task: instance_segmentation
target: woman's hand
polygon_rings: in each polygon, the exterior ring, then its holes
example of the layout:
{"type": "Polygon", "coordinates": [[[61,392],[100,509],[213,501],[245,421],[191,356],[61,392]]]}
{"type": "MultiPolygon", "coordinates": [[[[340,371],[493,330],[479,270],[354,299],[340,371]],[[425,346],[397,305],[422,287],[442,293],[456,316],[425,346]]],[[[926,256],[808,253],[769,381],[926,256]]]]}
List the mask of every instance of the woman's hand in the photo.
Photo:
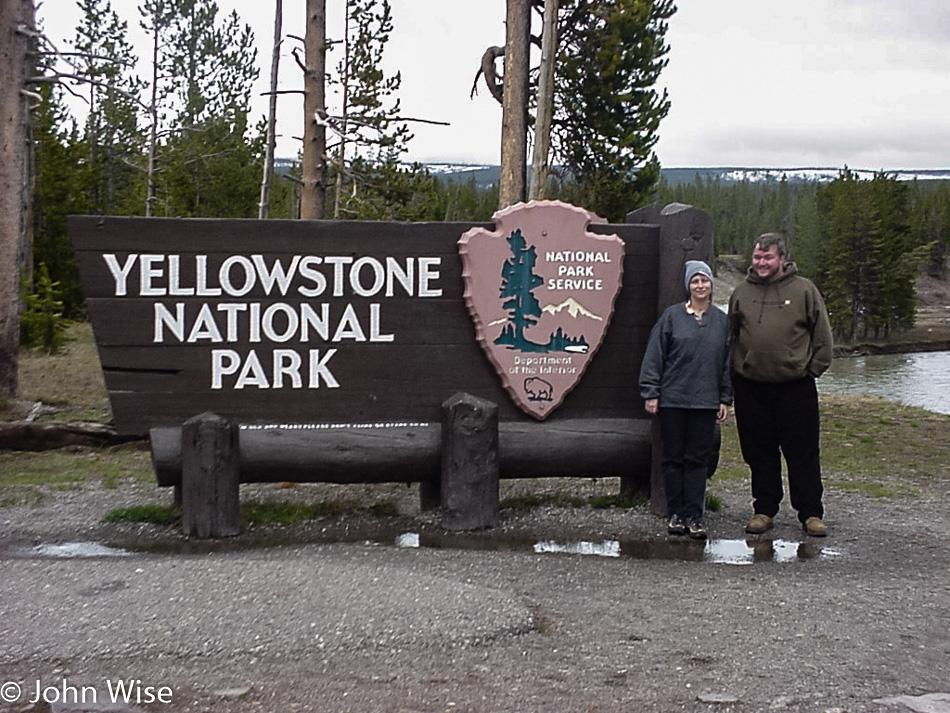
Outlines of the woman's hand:
{"type": "Polygon", "coordinates": [[[658,411],[658,398],[654,398],[645,400],[644,405],[646,412],[652,414],[656,414],[658,411]]]}

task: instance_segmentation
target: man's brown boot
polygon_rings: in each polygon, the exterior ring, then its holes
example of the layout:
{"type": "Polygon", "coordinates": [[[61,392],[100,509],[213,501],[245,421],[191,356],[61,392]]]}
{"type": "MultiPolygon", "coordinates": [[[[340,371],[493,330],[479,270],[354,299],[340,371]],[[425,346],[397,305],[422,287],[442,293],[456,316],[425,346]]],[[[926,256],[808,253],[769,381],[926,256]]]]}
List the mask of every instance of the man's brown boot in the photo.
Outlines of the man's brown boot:
{"type": "Polygon", "coordinates": [[[762,534],[773,527],[773,518],[763,514],[755,514],[750,520],[746,526],[745,531],[750,534],[762,534]]]}
{"type": "Polygon", "coordinates": [[[816,517],[809,517],[803,524],[803,528],[806,534],[816,537],[825,537],[827,534],[827,528],[820,518],[816,517]]]}

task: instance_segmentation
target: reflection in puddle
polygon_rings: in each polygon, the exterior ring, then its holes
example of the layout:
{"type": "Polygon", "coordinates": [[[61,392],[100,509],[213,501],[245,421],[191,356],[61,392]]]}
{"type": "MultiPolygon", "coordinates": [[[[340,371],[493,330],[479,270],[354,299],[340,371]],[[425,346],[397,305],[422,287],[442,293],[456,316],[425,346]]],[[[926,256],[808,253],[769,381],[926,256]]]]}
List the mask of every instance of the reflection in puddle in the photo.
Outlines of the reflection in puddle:
{"type": "Polygon", "coordinates": [[[583,541],[563,545],[551,540],[536,543],[533,550],[537,553],[559,553],[589,555],[608,557],[619,557],[621,553],[621,542],[614,540],[609,540],[598,543],[583,541]]]}
{"type": "Polygon", "coordinates": [[[398,548],[420,548],[420,537],[418,533],[402,533],[396,539],[395,546],[398,548]]]}
{"type": "Polygon", "coordinates": [[[57,544],[42,544],[29,548],[23,548],[15,553],[22,557],[42,557],[62,559],[112,557],[130,556],[131,552],[121,549],[111,547],[95,542],[72,542],[57,544]]]}
{"type": "Polygon", "coordinates": [[[819,558],[831,558],[841,556],[840,551],[818,545],[812,542],[802,542],[779,540],[753,540],[712,540],[708,542],[704,552],[704,561],[732,564],[751,564],[755,562],[789,562],[819,558]]]}
{"type": "Polygon", "coordinates": [[[786,563],[804,560],[834,558],[842,555],[840,551],[809,542],[761,539],[737,540],[714,539],[703,542],[684,539],[578,541],[561,543],[554,540],[533,541],[523,538],[479,538],[477,547],[455,535],[410,533],[398,534],[394,543],[397,548],[412,548],[506,550],[529,550],[541,554],[555,553],[604,557],[628,557],[634,559],[692,561],[739,565],[748,565],[757,562],[773,562],[786,563]]]}

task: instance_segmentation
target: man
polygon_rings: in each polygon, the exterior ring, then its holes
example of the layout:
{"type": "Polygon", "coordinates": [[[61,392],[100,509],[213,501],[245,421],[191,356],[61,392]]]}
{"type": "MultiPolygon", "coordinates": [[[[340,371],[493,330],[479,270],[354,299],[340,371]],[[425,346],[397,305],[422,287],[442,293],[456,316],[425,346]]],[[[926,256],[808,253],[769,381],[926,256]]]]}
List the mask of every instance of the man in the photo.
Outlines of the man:
{"type": "Polygon", "coordinates": [[[754,515],[745,528],[747,533],[760,534],[771,528],[782,498],[782,456],[787,464],[790,500],[807,535],[822,537],[827,534],[822,501],[823,490],[820,464],[818,395],[815,380],[831,366],[833,339],[824,300],[812,282],[798,275],[795,263],[786,261],[786,247],[781,235],[768,232],[755,239],[751,266],[745,281],[736,287],[729,301],[733,343],[732,365],[735,413],[743,458],[750,467],[754,515]]]}

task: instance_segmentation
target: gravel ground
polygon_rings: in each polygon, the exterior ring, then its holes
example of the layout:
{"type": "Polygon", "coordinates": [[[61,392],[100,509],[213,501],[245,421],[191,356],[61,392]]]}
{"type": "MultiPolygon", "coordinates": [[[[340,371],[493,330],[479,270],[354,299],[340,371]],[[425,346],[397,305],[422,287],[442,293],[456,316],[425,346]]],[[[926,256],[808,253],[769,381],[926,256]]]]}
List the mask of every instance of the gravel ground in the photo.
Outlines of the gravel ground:
{"type": "MultiPolygon", "coordinates": [[[[243,485],[242,499],[352,497],[395,500],[400,514],[381,518],[353,514],[286,528],[253,530],[223,542],[186,541],[171,527],[103,524],[100,519],[112,508],[171,500],[169,492],[144,483],[50,492],[40,503],[0,508],[0,710],[296,711],[373,713],[623,711],[831,712],[950,711],[950,669],[950,522],[946,494],[888,501],[829,491],[826,500],[831,535],[823,541],[805,537],[787,508],[767,536],[746,539],[742,527],[750,512],[744,483],[712,485],[724,508],[708,515],[711,542],[672,541],[648,509],[546,507],[504,511],[500,526],[490,531],[454,536],[440,531],[437,514],[419,513],[417,489],[404,486],[243,485]],[[112,706],[110,688],[139,680],[130,705],[112,706]],[[30,705],[39,685],[48,701],[30,705]],[[62,698],[86,703],[63,707],[62,698]]],[[[581,496],[616,492],[616,481],[504,482],[505,493],[555,490],[581,496]]]]}

